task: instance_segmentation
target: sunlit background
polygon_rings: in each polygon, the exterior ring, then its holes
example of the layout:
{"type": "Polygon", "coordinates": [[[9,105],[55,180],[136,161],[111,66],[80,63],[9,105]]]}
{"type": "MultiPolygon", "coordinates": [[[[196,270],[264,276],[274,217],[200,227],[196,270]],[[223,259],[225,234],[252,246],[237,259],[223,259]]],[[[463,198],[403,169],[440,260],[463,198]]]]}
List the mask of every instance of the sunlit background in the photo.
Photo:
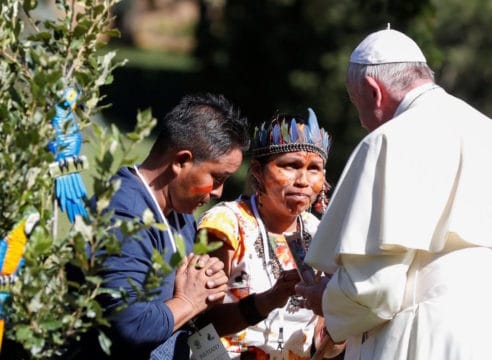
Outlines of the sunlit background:
{"type": "MultiPolygon", "coordinates": [[[[492,0],[411,0],[210,0],[124,0],[114,9],[115,21],[114,26],[120,30],[122,36],[109,44],[109,49],[117,49],[118,59],[128,59],[128,63],[115,71],[113,84],[103,88],[103,103],[112,105],[101,114],[102,121],[115,124],[123,131],[132,129],[138,110],[150,108],[158,120],[187,93],[206,92],[222,93],[240,107],[253,124],[268,119],[277,111],[305,114],[307,106],[314,108],[320,122],[333,136],[333,143],[326,169],[328,179],[335,184],[351,151],[364,134],[344,88],[344,76],[350,52],[368,33],[382,29],[390,23],[392,28],[405,32],[419,42],[436,74],[437,82],[447,90],[466,100],[488,115],[492,115],[492,71],[490,65],[492,58],[492,0]]],[[[223,199],[234,199],[243,189],[245,168],[226,184],[223,199]]],[[[52,1],[44,1],[43,13],[47,16],[52,12],[52,1]]],[[[142,147],[142,158],[148,149],[142,147]]]]}

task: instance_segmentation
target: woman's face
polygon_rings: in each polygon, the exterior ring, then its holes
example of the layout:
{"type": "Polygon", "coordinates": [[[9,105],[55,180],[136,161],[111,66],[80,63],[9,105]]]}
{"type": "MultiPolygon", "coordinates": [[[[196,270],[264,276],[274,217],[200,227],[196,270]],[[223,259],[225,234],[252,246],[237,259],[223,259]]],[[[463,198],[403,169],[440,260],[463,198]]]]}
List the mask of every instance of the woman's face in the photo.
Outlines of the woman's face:
{"type": "Polygon", "coordinates": [[[324,182],[324,162],[321,156],[312,152],[300,151],[280,154],[273,157],[261,168],[258,167],[253,173],[262,186],[264,191],[261,195],[261,203],[265,210],[281,214],[295,215],[300,213],[308,208],[321,190],[324,182]]]}

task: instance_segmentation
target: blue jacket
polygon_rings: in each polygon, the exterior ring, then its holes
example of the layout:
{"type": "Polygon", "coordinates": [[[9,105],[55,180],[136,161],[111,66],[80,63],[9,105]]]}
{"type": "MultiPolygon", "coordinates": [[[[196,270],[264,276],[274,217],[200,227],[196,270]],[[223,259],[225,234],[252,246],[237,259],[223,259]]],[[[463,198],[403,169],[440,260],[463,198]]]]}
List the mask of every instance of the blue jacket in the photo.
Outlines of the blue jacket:
{"type": "MultiPolygon", "coordinates": [[[[153,228],[139,233],[139,239],[131,238],[125,238],[118,229],[114,233],[122,244],[121,256],[111,256],[105,261],[104,269],[101,274],[105,282],[104,286],[114,289],[124,288],[127,292],[130,304],[125,310],[116,314],[111,318],[113,341],[112,351],[128,355],[135,351],[139,358],[148,358],[151,351],[170,338],[173,332],[174,320],[172,313],[164,302],[173,297],[175,275],[175,271],[165,277],[155,296],[152,301],[140,302],[135,302],[137,294],[128,280],[139,289],[143,291],[143,286],[146,275],[152,264],[152,250],[156,249],[165,256],[165,260],[169,263],[172,252],[171,240],[167,232],[153,228]]],[[[127,219],[140,218],[147,207],[152,211],[156,220],[160,222],[159,213],[149,193],[136,175],[128,168],[121,168],[115,176],[121,180],[121,186],[111,200],[109,208],[113,210],[115,218],[127,219]]],[[[175,217],[170,215],[167,219],[173,233],[180,233],[185,242],[187,253],[191,252],[196,233],[196,224],[194,216],[190,214],[177,214],[179,224],[175,224],[175,217]]],[[[111,310],[122,304],[124,300],[106,297],[101,300],[105,310],[111,310]]]]}

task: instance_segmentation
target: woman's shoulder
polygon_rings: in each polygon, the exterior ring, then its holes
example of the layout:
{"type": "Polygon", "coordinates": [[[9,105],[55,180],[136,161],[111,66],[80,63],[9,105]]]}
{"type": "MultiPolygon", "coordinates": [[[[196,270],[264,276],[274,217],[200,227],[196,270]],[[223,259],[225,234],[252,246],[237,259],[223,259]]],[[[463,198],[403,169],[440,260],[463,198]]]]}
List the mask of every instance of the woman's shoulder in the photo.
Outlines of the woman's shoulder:
{"type": "Polygon", "coordinates": [[[235,200],[231,201],[222,201],[213,206],[207,210],[199,217],[198,222],[201,223],[205,221],[210,221],[212,218],[216,221],[226,218],[228,219],[242,217],[246,216],[251,213],[248,198],[244,196],[241,196],[235,200]]]}
{"type": "Polygon", "coordinates": [[[233,213],[237,215],[245,213],[251,213],[251,209],[249,199],[250,198],[244,195],[242,195],[235,200],[229,201],[222,201],[213,206],[208,210],[204,213],[214,214],[221,213],[233,213]]]}
{"type": "Polygon", "coordinates": [[[224,201],[215,205],[200,216],[198,222],[198,230],[205,229],[208,231],[212,232],[219,238],[231,244],[234,249],[237,248],[239,240],[243,234],[244,228],[250,228],[249,211],[248,203],[243,199],[240,198],[233,201],[224,201]]]}

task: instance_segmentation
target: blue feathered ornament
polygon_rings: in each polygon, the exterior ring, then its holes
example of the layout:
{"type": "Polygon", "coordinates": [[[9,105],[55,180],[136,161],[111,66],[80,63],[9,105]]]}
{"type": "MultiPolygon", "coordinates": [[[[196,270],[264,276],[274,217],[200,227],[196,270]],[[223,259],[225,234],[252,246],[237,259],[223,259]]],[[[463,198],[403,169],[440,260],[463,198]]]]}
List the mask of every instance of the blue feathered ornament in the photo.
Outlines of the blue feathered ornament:
{"type": "Polygon", "coordinates": [[[55,178],[55,194],[59,208],[67,214],[69,220],[73,223],[78,215],[86,218],[87,212],[84,202],[87,196],[87,192],[79,171],[86,166],[87,162],[85,158],[80,156],[80,152],[82,143],[82,136],[75,117],[75,109],[79,98],[81,94],[77,87],[71,86],[64,92],[62,101],[55,106],[56,113],[52,120],[52,124],[55,132],[55,138],[49,143],[48,148],[55,156],[56,161],[55,166],[50,166],[50,172],[53,167],[58,167],[58,174],[62,174],[55,178]]]}

